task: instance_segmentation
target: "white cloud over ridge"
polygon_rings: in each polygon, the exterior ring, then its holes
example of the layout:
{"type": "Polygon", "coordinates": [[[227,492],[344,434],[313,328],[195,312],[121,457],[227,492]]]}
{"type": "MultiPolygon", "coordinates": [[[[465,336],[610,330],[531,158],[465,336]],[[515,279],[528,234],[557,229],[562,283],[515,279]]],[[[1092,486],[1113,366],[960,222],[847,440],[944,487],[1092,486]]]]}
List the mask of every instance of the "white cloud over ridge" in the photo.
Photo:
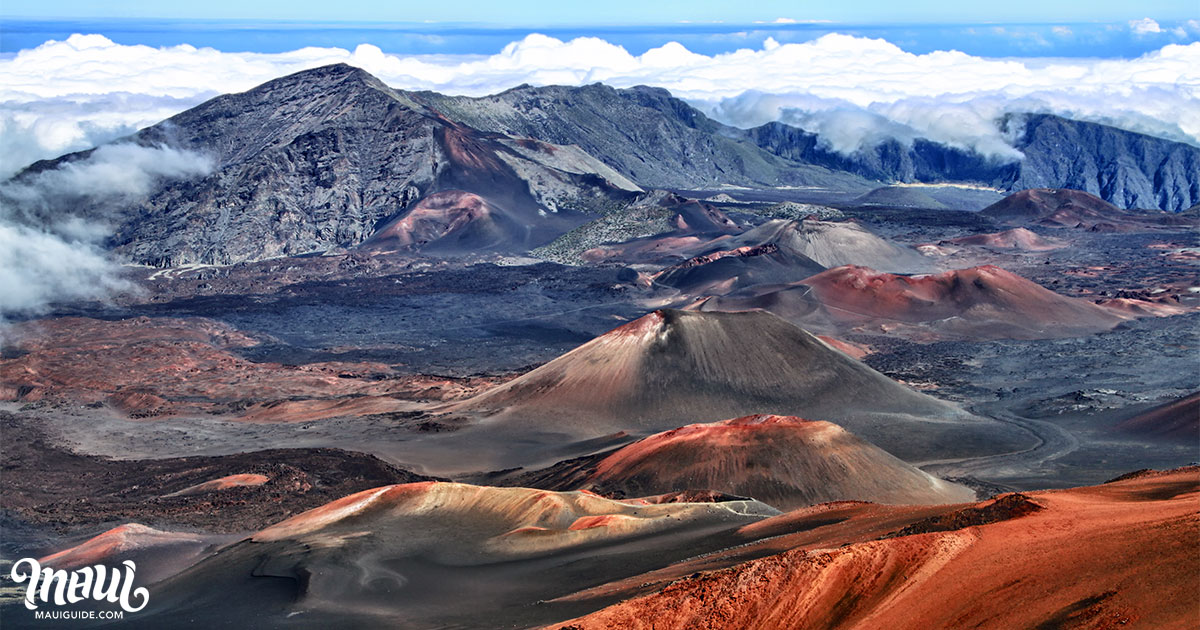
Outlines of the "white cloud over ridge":
{"type": "Polygon", "coordinates": [[[116,143],[100,147],[85,158],[0,184],[0,344],[3,340],[3,325],[8,317],[37,314],[56,301],[104,298],[113,292],[133,288],[122,276],[120,265],[108,257],[99,244],[111,232],[104,216],[107,206],[149,193],[159,180],[201,177],[213,169],[213,161],[207,156],[168,147],[147,147],[126,143],[116,143]],[[87,217],[71,212],[76,208],[88,208],[87,217]]]}
{"type": "Polygon", "coordinates": [[[672,42],[638,56],[596,37],[564,41],[534,33],[492,55],[431,55],[408,57],[385,54],[373,45],[361,45],[353,51],[336,48],[307,48],[275,54],[227,52],[184,45],[165,48],[118,45],[99,35],[76,35],[63,42],[51,42],[0,61],[0,141],[5,147],[0,177],[30,162],[118,137],[223,92],[240,91],[287,73],[341,61],[367,69],[393,87],[472,95],[495,93],[522,83],[579,85],[600,81],[620,88],[641,84],[663,86],[724,122],[745,127],[779,119],[821,133],[824,142],[843,153],[890,136],[908,141],[919,136],[1010,160],[1019,157],[992,122],[1007,111],[1049,112],[1104,123],[1200,145],[1200,43],[1167,46],[1135,59],[981,58],[950,50],[915,55],[883,40],[832,34],[802,44],[781,44],[768,39],[761,49],[706,56],[672,42]]]}

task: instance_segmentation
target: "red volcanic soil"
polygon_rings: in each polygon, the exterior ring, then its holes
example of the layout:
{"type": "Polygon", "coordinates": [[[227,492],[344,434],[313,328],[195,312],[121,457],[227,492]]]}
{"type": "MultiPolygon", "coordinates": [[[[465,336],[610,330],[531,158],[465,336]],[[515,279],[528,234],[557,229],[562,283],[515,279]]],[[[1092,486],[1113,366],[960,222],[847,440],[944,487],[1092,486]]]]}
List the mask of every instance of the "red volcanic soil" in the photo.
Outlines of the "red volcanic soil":
{"type": "Polygon", "coordinates": [[[753,500],[687,503],[688,496],[617,501],[592,494],[426,482],[385,486],[357,492],[287,519],[223,549],[160,584],[141,620],[149,627],[182,617],[209,626],[252,615],[260,625],[289,628],[301,610],[300,628],[336,623],[358,627],[803,628],[1112,627],[1192,627],[1197,615],[1192,599],[1200,582],[1193,543],[1200,532],[1200,470],[1193,468],[1165,473],[1143,472],[1102,486],[1001,496],[989,501],[956,505],[898,506],[842,501],[781,514],[753,500]]]}
{"type": "Polygon", "coordinates": [[[1110,329],[1125,319],[1090,302],[1062,296],[1008,271],[991,265],[927,275],[909,276],[880,273],[867,268],[849,266],[832,269],[802,281],[832,320],[848,327],[886,326],[889,322],[927,327],[939,333],[983,339],[996,338],[1018,338],[1029,339],[1079,335],[1110,329]]]}
{"type": "Polygon", "coordinates": [[[1028,251],[1048,251],[1065,247],[1066,243],[1058,239],[1043,237],[1025,228],[1015,228],[1001,232],[972,235],[943,241],[939,244],[982,246],[999,249],[1014,249],[1028,251]]]}
{"type": "MultiPolygon", "coordinates": [[[[695,249],[721,242],[740,230],[739,226],[716,207],[673,194],[666,194],[652,207],[658,212],[660,208],[672,213],[669,218],[670,230],[649,236],[587,249],[580,254],[581,259],[590,263],[617,261],[628,264],[639,263],[667,264],[694,256],[695,249]]],[[[636,214],[645,214],[645,209],[630,211],[636,214]]]]}
{"type": "Polygon", "coordinates": [[[872,353],[872,348],[867,345],[849,342],[827,335],[818,335],[818,338],[825,342],[829,346],[844,353],[853,358],[860,360],[872,353]]]}
{"type": "Polygon", "coordinates": [[[638,503],[610,500],[587,493],[487,487],[453,483],[417,483],[381,487],[359,492],[275,524],[193,566],[158,586],[142,619],[150,628],[182,616],[204,626],[225,625],[250,614],[261,627],[289,627],[298,611],[304,613],[299,622],[310,627],[530,627],[530,614],[549,622],[572,615],[532,604],[728,546],[740,527],[777,515],[778,511],[755,501],[638,503]]]}
{"type": "Polygon", "coordinates": [[[1043,222],[1050,225],[1073,227],[1080,222],[1108,220],[1113,217],[1127,214],[1123,210],[1091,194],[1081,191],[1069,189],[1027,189],[1012,194],[980,211],[980,214],[998,219],[1028,222],[1043,222]]]}
{"type": "Polygon", "coordinates": [[[1168,317],[1188,312],[1189,308],[1181,304],[1176,300],[1169,297],[1158,299],[1121,298],[1116,298],[1096,300],[1096,304],[1108,309],[1122,317],[1129,319],[1144,317],[1168,317]]]}
{"type": "Polygon", "coordinates": [[[715,252],[713,253],[695,257],[684,262],[669,268],[663,271],[688,269],[704,265],[710,264],[718,260],[728,257],[749,257],[773,253],[778,251],[778,247],[772,244],[766,244],[752,247],[748,246],[734,249],[715,252]]]}
{"type": "Polygon", "coordinates": [[[428,530],[437,534],[429,539],[414,535],[406,541],[392,541],[394,552],[402,552],[404,547],[445,547],[436,552],[446,557],[460,556],[474,563],[545,553],[553,548],[570,546],[598,538],[619,538],[679,527],[689,520],[738,520],[749,522],[778,512],[749,501],[750,510],[739,519],[727,507],[716,503],[629,503],[611,500],[588,493],[562,493],[524,488],[501,488],[442,482],[423,482],[382,487],[354,494],[273,525],[251,536],[257,542],[336,539],[342,531],[367,531],[386,540],[388,532],[403,532],[419,524],[454,523],[454,528],[428,530]]]}
{"type": "Polygon", "coordinates": [[[271,480],[265,475],[254,473],[239,473],[200,483],[165,496],[184,496],[218,491],[233,488],[251,486],[259,486],[271,480]]]}
{"type": "Polygon", "coordinates": [[[675,207],[676,213],[672,219],[673,224],[679,232],[688,233],[719,233],[732,231],[738,229],[737,224],[716,207],[689,199],[675,207]]]}
{"type": "Polygon", "coordinates": [[[600,263],[614,261],[626,263],[656,263],[675,260],[686,256],[688,251],[711,242],[709,237],[690,233],[678,234],[672,232],[666,234],[619,244],[607,245],[586,250],[580,254],[581,259],[589,263],[600,263]]]}
{"type": "Polygon", "coordinates": [[[116,570],[126,559],[136,562],[138,584],[153,583],[185,568],[212,552],[217,545],[228,540],[228,536],[202,535],[193,533],[161,531],[135,523],[129,523],[106,531],[78,545],[41,558],[39,562],[44,565],[56,569],[70,570],[100,564],[116,570]]]}
{"type": "Polygon", "coordinates": [[[504,163],[496,154],[497,147],[485,140],[479,131],[451,121],[443,116],[438,116],[443,125],[437,132],[437,137],[451,162],[461,168],[499,175],[507,173],[509,170],[504,163]]]}
{"type": "Polygon", "coordinates": [[[709,490],[737,496],[751,497],[784,510],[837,500],[858,500],[885,503],[932,504],[972,501],[976,494],[967,488],[932,477],[832,423],[783,416],[755,415],[709,424],[694,424],[651,436],[619,449],[598,461],[578,486],[606,495],[639,496],[690,490],[709,490]]]}
{"type": "Polygon", "coordinates": [[[498,211],[479,195],[459,190],[438,192],[424,198],[402,216],[385,225],[359,247],[364,249],[393,251],[397,250],[442,249],[485,250],[505,247],[510,241],[509,236],[520,229],[503,213],[498,211]]]}
{"type": "Polygon", "coordinates": [[[236,351],[258,342],[227,326],[207,319],[141,318],[114,321],[74,318],[40,320],[14,326],[10,334],[17,340],[9,359],[0,359],[0,400],[49,403],[71,402],[106,407],[135,418],[204,413],[224,413],[256,420],[283,421],[401,411],[413,406],[412,399],[445,400],[472,394],[488,382],[479,380],[399,375],[384,364],[329,362],[293,366],[254,362],[241,358],[236,351]]]}
{"type": "MultiPolygon", "coordinates": [[[[1195,546],[1200,533],[1198,510],[1200,471],[1193,468],[1162,474],[1154,474],[1094,487],[1032,493],[997,507],[981,506],[970,513],[946,515],[913,529],[929,531],[875,540],[869,538],[838,548],[818,540],[786,552],[677,580],[654,594],[625,601],[556,627],[583,630],[607,628],[648,629],[888,628],[922,630],[929,628],[1193,628],[1200,625],[1195,593],[1200,592],[1200,575],[1195,546]]],[[[767,528],[773,519],[746,528],[767,528]]]]}
{"type": "Polygon", "coordinates": [[[118,553],[155,546],[182,543],[203,543],[203,537],[193,534],[178,532],[165,532],[134,523],[122,525],[102,533],[76,546],[41,558],[39,562],[56,568],[69,569],[107,562],[118,553]]]}
{"type": "Polygon", "coordinates": [[[478,195],[463,191],[444,191],[429,196],[422,200],[405,215],[380,229],[363,245],[368,248],[411,248],[437,240],[453,232],[463,229],[472,222],[490,219],[491,213],[485,201],[478,195]]]}
{"type": "Polygon", "coordinates": [[[1052,227],[1082,228],[1094,231],[1117,232],[1141,230],[1158,226],[1177,226],[1189,224],[1193,219],[1158,211],[1131,211],[1123,210],[1093,195],[1082,191],[1067,189],[1027,189],[1013,194],[981,210],[981,214],[1009,224],[1036,224],[1052,227]]]}
{"type": "Polygon", "coordinates": [[[1153,408],[1138,414],[1118,424],[1116,428],[1120,431],[1146,437],[1156,437],[1189,441],[1194,444],[1200,437],[1200,391],[1174,401],[1153,408]]]}

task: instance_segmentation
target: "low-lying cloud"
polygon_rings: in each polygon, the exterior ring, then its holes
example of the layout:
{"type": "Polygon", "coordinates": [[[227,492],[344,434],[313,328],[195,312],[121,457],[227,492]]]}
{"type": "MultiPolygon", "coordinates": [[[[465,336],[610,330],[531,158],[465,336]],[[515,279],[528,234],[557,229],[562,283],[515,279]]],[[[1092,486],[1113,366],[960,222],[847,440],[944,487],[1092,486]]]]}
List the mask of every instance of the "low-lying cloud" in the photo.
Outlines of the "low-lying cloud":
{"type": "MultiPolygon", "coordinates": [[[[396,88],[436,90],[452,94],[485,95],[524,83],[580,85],[600,81],[620,88],[641,84],[664,87],[725,122],[744,127],[780,119],[819,133],[832,148],[846,152],[889,136],[903,140],[924,137],[1007,159],[1019,157],[993,124],[1006,111],[1038,111],[1091,120],[1200,145],[1200,43],[1172,44],[1135,59],[982,58],[955,51],[912,54],[885,40],[830,34],[802,44],[780,44],[769,38],[762,47],[709,56],[694,53],[673,42],[637,55],[601,39],[586,37],[565,41],[533,33],[493,55],[447,55],[395,56],[366,43],[353,50],[311,47],[278,54],[238,53],[184,45],[164,48],[119,45],[100,35],[75,35],[64,41],[52,41],[0,62],[0,139],[9,150],[0,166],[0,178],[33,161],[117,137],[223,92],[240,91],[284,74],[339,61],[362,67],[396,88]]],[[[1152,25],[1140,22],[1128,28],[1145,32],[1152,25]]]]}
{"type": "Polygon", "coordinates": [[[132,288],[121,275],[121,266],[110,258],[100,245],[111,232],[106,213],[150,192],[163,180],[200,177],[212,171],[213,163],[209,156],[162,146],[147,147],[125,142],[102,146],[84,158],[0,184],[0,327],[8,317],[39,314],[56,301],[104,298],[113,292],[132,288]]]}
{"type": "Polygon", "coordinates": [[[202,102],[217,93],[200,93],[185,97],[176,97],[114,92],[47,98],[8,94],[1,97],[11,99],[0,103],[0,144],[5,150],[0,152],[0,178],[6,178],[34,161],[54,158],[66,153],[83,150],[121,138],[202,102]]]}

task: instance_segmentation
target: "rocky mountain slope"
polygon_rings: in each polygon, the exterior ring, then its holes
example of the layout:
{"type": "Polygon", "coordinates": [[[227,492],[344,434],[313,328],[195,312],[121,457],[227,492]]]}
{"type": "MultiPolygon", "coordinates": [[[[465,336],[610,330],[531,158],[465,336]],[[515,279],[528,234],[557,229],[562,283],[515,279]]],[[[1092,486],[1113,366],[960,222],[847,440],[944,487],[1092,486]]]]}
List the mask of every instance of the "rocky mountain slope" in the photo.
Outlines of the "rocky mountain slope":
{"type": "MultiPolygon", "coordinates": [[[[642,189],[803,186],[893,200],[897,193],[878,192],[878,181],[969,182],[1008,191],[1046,185],[1087,191],[1119,206],[1184,210],[1200,201],[1200,148],[1102,126],[1043,115],[1013,116],[1003,121],[1026,158],[1020,162],[996,163],[960,150],[918,140],[910,146],[886,143],[851,157],[829,152],[814,135],[776,123],[747,131],[719,124],[662,89],[641,87],[619,90],[605,86],[520,88],[478,99],[392,89],[362,70],[341,64],[295,73],[239,94],[225,94],[119,141],[147,147],[167,147],[203,157],[213,168],[201,177],[153,182],[149,192],[107,201],[68,195],[50,205],[18,212],[47,224],[72,214],[113,228],[105,246],[132,262],[166,267],[190,263],[223,264],[360,246],[382,228],[392,229],[370,246],[377,250],[522,253],[543,245],[589,221],[626,208],[642,189]]],[[[90,160],[93,150],[35,164],[15,178],[17,184],[34,184],[42,173],[90,160]]],[[[22,200],[0,191],[3,203],[21,205],[22,200]]],[[[935,207],[928,200],[905,203],[935,207]]]]}
{"type": "MultiPolygon", "coordinates": [[[[460,191],[482,198],[505,225],[502,239],[495,239],[489,225],[477,230],[461,229],[478,217],[461,208],[450,209],[460,225],[426,228],[420,236],[436,241],[454,230],[458,245],[479,250],[525,250],[549,241],[599,213],[623,203],[638,187],[577,149],[481,132],[443,118],[359,69],[339,64],[288,75],[243,93],[220,96],[124,139],[144,146],[167,145],[207,156],[215,166],[209,175],[194,180],[162,182],[147,195],[107,207],[83,208],[87,218],[105,217],[117,228],[107,245],[134,262],[163,266],[191,263],[221,264],[359,245],[390,220],[397,219],[433,192],[460,191]]],[[[89,157],[85,152],[34,165],[17,179],[89,157]]]]}

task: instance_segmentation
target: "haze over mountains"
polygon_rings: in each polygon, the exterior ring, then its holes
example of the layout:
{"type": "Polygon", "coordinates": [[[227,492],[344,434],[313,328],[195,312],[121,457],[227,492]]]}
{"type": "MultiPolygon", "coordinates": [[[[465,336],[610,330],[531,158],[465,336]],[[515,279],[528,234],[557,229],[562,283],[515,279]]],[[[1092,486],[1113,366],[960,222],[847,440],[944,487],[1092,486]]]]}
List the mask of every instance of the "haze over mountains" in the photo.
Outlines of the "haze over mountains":
{"type": "MultiPolygon", "coordinates": [[[[43,216],[66,209],[88,221],[101,221],[115,228],[106,246],[134,262],[163,266],[187,263],[226,263],[357,246],[412,212],[434,213],[410,234],[375,239],[408,249],[426,247],[451,253],[493,250],[522,251],[542,245],[587,221],[625,206],[639,189],[739,186],[807,186],[819,189],[863,192],[890,181],[961,182],[1010,190],[1034,186],[1070,187],[1091,192],[1120,206],[1182,210],[1200,201],[1200,148],[1124,131],[1049,116],[1011,117],[1001,123],[1015,130],[1026,159],[1002,165],[957,149],[919,142],[910,147],[886,144],[850,158],[822,149],[816,136],[777,124],[746,131],[721,125],[660,88],[614,89],[606,86],[518,88],[491,97],[469,98],[391,89],[361,69],[336,64],[277,79],[245,93],[221,96],[134,135],[130,140],[145,146],[165,145],[200,154],[213,162],[212,172],[196,177],[155,182],[145,194],[122,198],[121,203],[87,202],[28,211],[43,216]],[[465,191],[470,197],[428,199],[432,194],[465,191]]],[[[31,184],[40,173],[89,158],[87,151],[33,165],[13,181],[31,184]]]]}

